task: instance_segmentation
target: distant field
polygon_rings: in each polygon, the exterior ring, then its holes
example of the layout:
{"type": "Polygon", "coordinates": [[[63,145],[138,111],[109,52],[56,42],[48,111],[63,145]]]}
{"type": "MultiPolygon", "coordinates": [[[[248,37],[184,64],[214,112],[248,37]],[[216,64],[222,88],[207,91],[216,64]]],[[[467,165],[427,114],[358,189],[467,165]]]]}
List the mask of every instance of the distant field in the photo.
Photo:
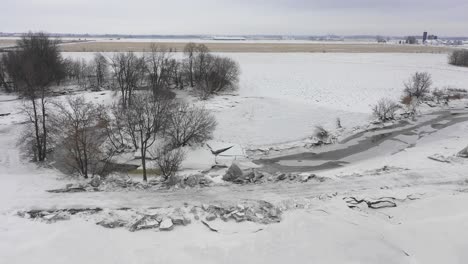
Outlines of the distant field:
{"type": "MultiPolygon", "coordinates": [[[[260,42],[256,43],[248,42],[221,42],[217,43],[209,42],[204,43],[212,52],[225,52],[260,53],[264,52],[269,53],[290,53],[299,52],[322,53],[448,53],[454,49],[451,47],[445,47],[414,45],[381,44],[363,43],[316,43],[294,43],[288,42],[264,43],[260,42]]],[[[61,45],[61,50],[65,52],[118,52],[133,51],[138,52],[149,51],[151,42],[145,41],[91,41],[87,42],[69,43],[61,45]]],[[[158,45],[182,51],[186,43],[182,42],[158,41],[158,45]]],[[[5,47],[14,46],[16,40],[12,39],[0,39],[0,48],[5,47]]],[[[197,43],[203,43],[198,40],[197,43]]]]}
{"type": "Polygon", "coordinates": [[[0,48],[3,47],[5,47],[14,46],[16,42],[16,40],[10,39],[0,39],[0,48]]]}
{"type": "MultiPolygon", "coordinates": [[[[246,52],[259,53],[263,52],[274,53],[301,52],[326,53],[446,53],[450,52],[453,48],[447,47],[442,47],[411,45],[378,44],[322,43],[246,43],[241,42],[237,43],[204,43],[212,52],[246,52]]],[[[151,43],[147,42],[86,42],[84,43],[65,44],[61,46],[62,51],[67,52],[113,52],[134,51],[136,52],[149,51],[151,43]]],[[[179,51],[183,50],[186,43],[180,42],[158,42],[157,45],[173,48],[179,51]]]]}

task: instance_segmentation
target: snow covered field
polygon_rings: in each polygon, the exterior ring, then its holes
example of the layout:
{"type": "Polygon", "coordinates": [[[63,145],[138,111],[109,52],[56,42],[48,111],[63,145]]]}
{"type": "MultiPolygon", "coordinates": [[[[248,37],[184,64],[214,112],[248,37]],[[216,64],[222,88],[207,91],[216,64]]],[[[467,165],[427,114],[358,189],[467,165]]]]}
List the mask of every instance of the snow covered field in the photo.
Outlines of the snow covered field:
{"type": "MultiPolygon", "coordinates": [[[[468,161],[454,155],[468,144],[468,122],[461,121],[439,129],[430,120],[436,116],[424,115],[415,122],[430,122],[422,126],[376,144],[372,148],[348,157],[349,165],[315,173],[326,180],[303,183],[285,182],[238,186],[229,184],[204,188],[152,191],[112,191],[73,193],[49,193],[44,190],[60,188],[74,180],[51,168],[39,168],[23,159],[16,143],[22,127],[18,106],[22,103],[14,96],[1,94],[0,99],[0,113],[12,113],[0,118],[0,263],[282,263],[294,261],[300,263],[355,263],[412,264],[467,263],[468,213],[465,209],[468,202],[468,161]],[[74,217],[70,220],[50,224],[17,217],[17,210],[102,207],[111,218],[117,208],[127,207],[144,211],[150,208],[188,207],[216,201],[236,202],[263,199],[285,209],[282,222],[269,225],[214,221],[220,232],[211,232],[199,220],[185,227],[180,226],[169,232],[150,230],[131,232],[125,229],[106,229],[97,225],[95,216],[74,217]],[[378,210],[362,207],[350,210],[342,198],[350,196],[361,198],[396,197],[397,207],[378,210]],[[447,162],[428,159],[436,154],[447,158],[447,162]]],[[[225,54],[240,62],[242,73],[238,94],[219,96],[201,104],[214,111],[219,123],[215,136],[216,144],[236,144],[235,151],[242,154],[244,148],[302,140],[311,135],[316,124],[334,129],[337,116],[347,130],[370,121],[370,106],[382,97],[399,98],[405,80],[415,71],[429,71],[436,87],[468,88],[468,69],[447,66],[446,55],[435,54],[225,54]]],[[[465,101],[458,101],[444,111],[458,111],[454,118],[468,118],[465,101]]],[[[105,103],[113,99],[110,92],[86,92],[86,98],[105,103]]],[[[92,54],[75,53],[64,56],[85,56],[89,58],[92,54]]],[[[347,145],[335,145],[336,149],[346,149],[347,145]]],[[[196,167],[198,160],[190,160],[196,167]]]]}

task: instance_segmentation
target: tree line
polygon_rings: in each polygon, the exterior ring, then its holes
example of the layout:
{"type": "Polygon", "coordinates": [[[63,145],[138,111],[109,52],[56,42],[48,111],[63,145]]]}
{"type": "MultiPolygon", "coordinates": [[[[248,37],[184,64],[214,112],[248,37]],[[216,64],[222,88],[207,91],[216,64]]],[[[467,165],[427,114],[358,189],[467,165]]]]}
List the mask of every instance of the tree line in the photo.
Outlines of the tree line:
{"type": "Polygon", "coordinates": [[[174,51],[153,45],[149,53],[140,56],[132,52],[115,54],[110,57],[97,53],[90,62],[62,58],[58,47],[59,42],[42,33],[27,33],[18,41],[17,48],[2,55],[0,66],[0,83],[7,91],[16,92],[24,99],[24,111],[29,121],[22,137],[23,144],[34,161],[45,162],[52,152],[62,158],[69,169],[87,178],[94,175],[104,175],[111,169],[114,157],[126,152],[133,153],[138,151],[143,173],[143,179],[147,181],[147,159],[154,160],[166,180],[175,174],[184,157],[182,147],[202,143],[212,138],[216,123],[214,116],[204,109],[176,99],[168,89],[192,89],[203,99],[222,91],[235,88],[239,73],[239,68],[236,62],[230,59],[211,54],[205,45],[189,43],[185,49],[183,59],[174,58],[174,51]],[[94,103],[81,96],[70,96],[64,101],[54,100],[51,94],[53,88],[61,87],[65,82],[74,84],[87,88],[109,88],[118,91],[119,101],[110,106],[105,106],[94,103]]]}
{"type": "Polygon", "coordinates": [[[149,90],[155,95],[169,88],[176,88],[180,89],[189,88],[194,90],[201,99],[206,99],[218,93],[236,88],[240,72],[238,64],[232,59],[212,54],[204,44],[188,43],[184,50],[184,56],[181,60],[177,58],[175,50],[152,44],[149,52],[144,53],[140,56],[132,52],[120,53],[107,57],[100,53],[96,53],[90,63],[83,59],[74,60],[69,58],[64,61],[67,79],[76,81],[81,86],[85,88],[112,88],[119,91],[124,105],[129,104],[134,90],[149,90]]]}

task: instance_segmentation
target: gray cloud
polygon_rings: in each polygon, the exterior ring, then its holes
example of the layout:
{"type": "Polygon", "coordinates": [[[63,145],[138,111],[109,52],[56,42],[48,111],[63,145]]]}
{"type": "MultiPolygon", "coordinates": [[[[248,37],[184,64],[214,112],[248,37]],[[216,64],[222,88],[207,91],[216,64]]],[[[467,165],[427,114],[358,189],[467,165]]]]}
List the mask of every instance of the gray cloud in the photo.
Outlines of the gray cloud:
{"type": "Polygon", "coordinates": [[[375,34],[398,35],[414,34],[426,30],[442,35],[468,35],[467,24],[468,26],[468,1],[464,0],[311,0],[181,0],[135,0],[129,1],[97,0],[3,0],[0,21],[0,31],[9,32],[22,32],[30,30],[43,30],[51,32],[156,34],[333,34],[375,34]]]}

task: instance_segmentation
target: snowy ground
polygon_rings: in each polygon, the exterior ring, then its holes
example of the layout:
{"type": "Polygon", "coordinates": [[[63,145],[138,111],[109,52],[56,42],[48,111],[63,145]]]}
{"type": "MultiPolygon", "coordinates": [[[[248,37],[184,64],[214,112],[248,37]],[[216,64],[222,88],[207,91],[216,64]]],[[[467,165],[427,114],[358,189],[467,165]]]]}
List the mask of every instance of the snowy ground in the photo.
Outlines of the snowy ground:
{"type": "Polygon", "coordinates": [[[468,123],[461,123],[425,137],[414,147],[394,155],[377,155],[373,158],[345,168],[327,171],[320,174],[333,179],[321,183],[299,184],[276,184],[245,186],[221,186],[204,189],[152,192],[130,192],[51,194],[43,190],[62,186],[70,180],[53,170],[36,168],[31,164],[21,161],[14,139],[20,127],[2,118],[0,142],[2,146],[0,178],[0,256],[3,263],[185,263],[282,263],[286,261],[335,263],[464,263],[468,257],[466,250],[468,212],[463,209],[468,201],[468,185],[465,172],[468,168],[468,162],[461,159],[454,163],[446,164],[430,160],[426,157],[435,153],[451,156],[468,143],[466,137],[459,136],[468,133],[468,123]],[[217,200],[236,201],[245,199],[262,199],[288,207],[281,223],[266,226],[246,223],[242,224],[218,222],[220,233],[211,232],[199,222],[167,232],[141,231],[132,233],[124,229],[106,229],[96,225],[93,218],[77,218],[52,224],[20,218],[16,214],[16,210],[35,209],[102,207],[110,209],[124,207],[140,208],[194,205],[217,200]],[[363,209],[350,210],[341,199],[346,196],[367,197],[393,196],[402,199],[412,194],[417,200],[399,201],[397,207],[380,210],[363,209]],[[383,165],[404,168],[378,172],[373,170],[383,165]],[[298,206],[306,209],[290,210],[298,206]]]}
{"type": "MultiPolygon", "coordinates": [[[[63,194],[48,193],[44,190],[62,187],[73,180],[53,169],[39,168],[21,158],[17,143],[22,126],[18,106],[21,102],[13,96],[0,95],[0,113],[12,113],[0,119],[0,263],[281,263],[293,261],[305,263],[467,263],[468,211],[464,209],[468,201],[468,161],[454,155],[468,144],[468,122],[460,122],[441,129],[433,129],[430,124],[350,157],[348,165],[318,172],[319,176],[326,178],[325,182],[293,183],[271,183],[259,185],[236,186],[228,184],[205,188],[151,192],[143,191],[122,191],[63,194]],[[199,222],[167,232],[141,231],[133,233],[123,229],[106,229],[96,225],[94,218],[78,217],[52,224],[20,218],[16,214],[18,210],[101,207],[110,210],[127,207],[143,210],[152,207],[176,207],[197,205],[219,201],[233,202],[263,199],[285,209],[282,222],[265,226],[251,223],[216,222],[222,232],[214,234],[199,222]],[[366,208],[350,209],[342,199],[349,196],[361,198],[397,197],[397,207],[375,210],[366,208]],[[449,162],[440,162],[427,158],[436,154],[446,157],[449,162]],[[392,152],[396,145],[402,149],[392,152]]],[[[444,55],[420,54],[274,54],[231,54],[240,62],[243,72],[239,94],[235,96],[221,96],[207,102],[206,107],[215,111],[219,124],[214,144],[236,144],[233,155],[243,155],[245,147],[297,141],[309,136],[315,124],[334,127],[335,118],[340,117],[344,126],[350,128],[369,121],[369,106],[382,96],[393,96],[411,72],[424,70],[432,73],[436,85],[468,88],[467,69],[447,67],[444,55]],[[332,69],[340,74],[331,74],[332,69]]],[[[111,92],[85,94],[88,98],[104,103],[112,99],[111,92]]],[[[451,105],[467,117],[464,100],[451,105]]],[[[199,160],[188,160],[186,166],[198,170],[199,160]]],[[[207,162],[207,150],[198,150],[200,160],[207,162]]],[[[416,122],[424,122],[433,117],[424,114],[416,122]]]]}

